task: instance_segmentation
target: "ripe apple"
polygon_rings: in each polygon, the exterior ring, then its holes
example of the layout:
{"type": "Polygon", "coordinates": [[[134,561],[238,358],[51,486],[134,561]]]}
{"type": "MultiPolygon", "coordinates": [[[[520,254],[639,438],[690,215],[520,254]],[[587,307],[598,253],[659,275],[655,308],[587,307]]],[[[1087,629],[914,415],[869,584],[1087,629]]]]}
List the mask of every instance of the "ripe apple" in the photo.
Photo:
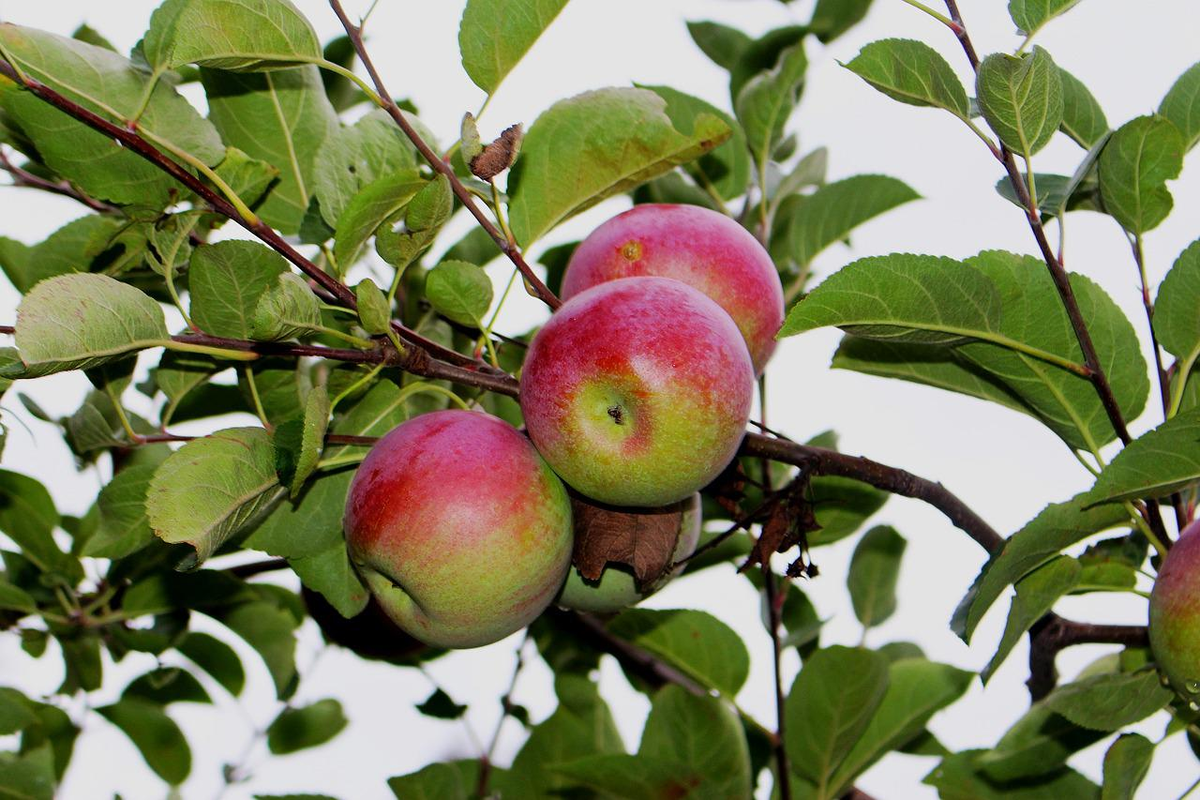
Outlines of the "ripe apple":
{"type": "Polygon", "coordinates": [[[1158,666],[1167,676],[1177,691],[1195,702],[1200,696],[1200,603],[1196,602],[1200,595],[1200,519],[1186,527],[1163,561],[1152,590],[1149,606],[1149,633],[1151,648],[1158,666]]]}
{"type": "Polygon", "coordinates": [[[574,251],[563,278],[562,295],[564,300],[598,284],[620,278],[638,276],[671,277],[691,285],[718,303],[734,320],[745,339],[757,374],[761,373],[776,346],[775,336],[784,320],[784,300],[781,282],[773,261],[755,237],[734,220],[718,212],[698,206],[665,204],[641,204],[607,221],[594,230],[574,251]]]}
{"type": "Polygon", "coordinates": [[[682,500],[713,480],[736,455],[750,414],[755,378],[745,343],[730,317],[714,301],[681,281],[658,277],[632,277],[606,282],[581,293],[564,303],[532,340],[523,366],[520,404],[530,438],[544,458],[566,483],[590,499],[616,506],[662,506],[682,500]]]}
{"type": "Polygon", "coordinates": [[[567,491],[527,439],[508,423],[485,413],[453,410],[424,414],[402,423],[378,441],[359,468],[350,486],[343,524],[351,557],[375,598],[395,623],[412,636],[435,647],[469,648],[495,642],[526,626],[549,605],[565,580],[573,545],[571,510],[567,491]]]}
{"type": "MultiPolygon", "coordinates": [[[[611,613],[635,605],[660,589],[684,570],[685,564],[665,573],[649,585],[639,591],[632,568],[623,563],[609,563],[597,581],[591,581],[584,578],[577,568],[572,568],[556,603],[563,608],[595,613],[611,613]]],[[[675,543],[668,565],[687,557],[695,550],[701,531],[701,506],[699,493],[663,510],[680,514],[675,543]]],[[[627,517],[620,512],[593,505],[588,512],[602,516],[627,517]]],[[[588,501],[572,498],[575,510],[588,501]]],[[[617,519],[617,524],[626,523],[624,519],[617,519]]],[[[579,520],[580,516],[577,512],[574,517],[579,520]]]]}

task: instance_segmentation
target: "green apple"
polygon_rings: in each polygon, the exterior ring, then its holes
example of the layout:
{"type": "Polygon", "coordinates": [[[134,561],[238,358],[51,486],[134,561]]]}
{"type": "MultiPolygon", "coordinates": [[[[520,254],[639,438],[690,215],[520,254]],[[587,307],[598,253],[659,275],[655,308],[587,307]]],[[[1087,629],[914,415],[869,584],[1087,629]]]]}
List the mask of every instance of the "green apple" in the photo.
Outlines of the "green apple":
{"type": "Polygon", "coordinates": [[[1200,702],[1200,519],[1186,527],[1161,564],[1151,594],[1149,606],[1149,635],[1152,652],[1160,669],[1169,679],[1177,691],[1194,702],[1200,702]]]}

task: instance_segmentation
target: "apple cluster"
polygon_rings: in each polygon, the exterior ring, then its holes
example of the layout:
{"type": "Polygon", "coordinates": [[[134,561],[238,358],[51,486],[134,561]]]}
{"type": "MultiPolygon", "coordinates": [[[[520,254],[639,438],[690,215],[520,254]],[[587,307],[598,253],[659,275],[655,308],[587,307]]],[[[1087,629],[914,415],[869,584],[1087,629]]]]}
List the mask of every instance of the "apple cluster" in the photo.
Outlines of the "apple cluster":
{"type": "Polygon", "coordinates": [[[700,530],[698,492],[734,459],[750,415],[755,382],[773,351],[784,311],[781,283],[770,257],[752,235],[727,216],[696,206],[640,204],[599,226],[574,252],[563,279],[563,304],[531,341],[521,376],[520,402],[526,433],[486,413],[451,410],[421,415],[398,426],[377,443],[357,471],[348,493],[344,527],[351,556],[378,604],[408,634],[433,646],[464,648],[492,643],[528,625],[552,602],[578,610],[613,612],[640,601],[672,578],[669,566],[694,551],[700,530]],[[637,576],[624,564],[610,563],[590,579],[571,566],[580,514],[571,510],[585,508],[590,525],[613,526],[672,507],[674,549],[659,575],[637,576]]]}

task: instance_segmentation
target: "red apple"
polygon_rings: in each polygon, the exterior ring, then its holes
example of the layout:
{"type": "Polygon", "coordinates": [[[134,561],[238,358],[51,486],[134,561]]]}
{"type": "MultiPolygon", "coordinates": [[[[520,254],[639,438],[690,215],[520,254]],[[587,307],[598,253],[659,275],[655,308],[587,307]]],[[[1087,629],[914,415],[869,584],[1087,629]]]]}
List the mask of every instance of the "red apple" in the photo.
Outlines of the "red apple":
{"type": "Polygon", "coordinates": [[[580,494],[603,503],[620,506],[662,506],[682,500],[714,479],[735,456],[750,414],[755,378],[744,340],[730,318],[716,303],[689,285],[666,277],[633,277],[606,282],[571,298],[554,314],[531,342],[522,373],[520,404],[530,438],[557,474],[580,494]]]}
{"type": "Polygon", "coordinates": [[[713,210],[691,205],[644,204],[618,215],[599,226],[576,248],[567,266],[562,285],[562,299],[568,299],[588,288],[614,279],[637,276],[657,276],[674,278],[693,286],[718,303],[731,316],[745,338],[757,375],[761,373],[776,346],[775,336],[784,320],[784,299],[780,278],[771,258],[754,236],[732,219],[713,210]]]}
{"type": "Polygon", "coordinates": [[[1179,692],[1193,701],[1200,700],[1200,519],[1187,526],[1164,559],[1152,589],[1149,607],[1149,634],[1152,652],[1158,665],[1179,692]]]}
{"type": "Polygon", "coordinates": [[[377,601],[398,626],[417,639],[433,646],[463,648],[493,643],[526,626],[548,606],[561,587],[570,563],[573,541],[570,503],[565,488],[526,438],[506,422],[484,413],[455,410],[424,414],[399,425],[377,442],[361,465],[350,486],[343,524],[351,557],[377,601]]]}

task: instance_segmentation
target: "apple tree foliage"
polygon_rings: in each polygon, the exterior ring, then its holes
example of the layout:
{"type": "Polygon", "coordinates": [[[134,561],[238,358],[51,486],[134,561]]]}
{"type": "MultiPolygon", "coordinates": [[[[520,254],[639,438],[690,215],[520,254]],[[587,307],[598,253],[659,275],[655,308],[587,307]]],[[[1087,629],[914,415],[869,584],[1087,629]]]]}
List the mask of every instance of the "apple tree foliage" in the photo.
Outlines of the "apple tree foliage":
{"type": "MultiPolygon", "coordinates": [[[[365,78],[359,25],[331,1],[348,34],[326,43],[288,0],[165,0],[129,55],[86,26],[67,39],[13,22],[0,24],[0,150],[11,184],[74,197],[80,213],[39,244],[0,237],[0,268],[23,297],[0,360],[1,388],[61,431],[80,468],[111,476],[83,516],[61,514],[41,484],[16,470],[0,470],[0,626],[34,659],[62,659],[64,681],[52,698],[0,688],[0,734],[14,736],[0,759],[0,786],[13,797],[50,798],[67,770],[82,722],[64,700],[103,685],[105,664],[141,652],[168,659],[128,684],[115,702],[87,710],[125,733],[164,783],[179,786],[191,773],[190,745],[170,713],[176,702],[212,703],[207,685],[238,696],[246,671],[229,640],[243,638],[260,657],[285,708],[264,734],[272,754],[322,746],[348,724],[336,699],[296,705],[295,631],[313,616],[333,641],[396,664],[396,680],[438,652],[338,632],[377,613],[348,558],[340,520],[349,480],[371,441],[404,420],[454,403],[482,408],[518,425],[517,380],[529,331],[496,331],[494,311],[514,286],[494,287],[482,266],[506,258],[528,290],[551,304],[572,245],[538,246],[561,222],[606,198],[697,204],[734,216],[765,243],[781,274],[789,309],[780,337],[834,325],[844,333],[832,366],[987,399],[1040,421],[1097,476],[1093,490],[1050,503],[1024,527],[1002,538],[942,487],[883,464],[838,455],[832,433],[803,446],[766,433],[747,436],[742,458],[704,492],[706,534],[682,577],[730,561],[762,592],[775,650],[796,648],[804,664],[790,684],[776,673],[781,725],[747,717],[731,700],[746,687],[751,655],[737,632],[702,611],[632,609],[606,619],[551,609],[528,632],[554,675],[558,709],[536,725],[505,697],[503,708],[528,726],[528,739],[507,767],[473,756],[391,779],[397,797],[748,797],[757,785],[785,798],[842,798],[863,772],[892,751],[941,759],[926,779],[944,797],[1131,797],[1150,765],[1155,743],[1122,729],[1155,713],[1200,751],[1197,705],[1166,688],[1140,626],[1084,625],[1053,614],[1060,597],[1091,592],[1139,593],[1193,510],[1200,473],[1200,392],[1190,376],[1200,354],[1200,242],[1185,249],[1159,287],[1145,285],[1141,242],[1173,209],[1168,184],[1200,137],[1200,65],[1185,72],[1150,114],[1112,124],[1085,85],[1031,40],[1075,3],[1010,0],[1009,11],[1025,39],[1016,50],[977,56],[954,1],[932,10],[930,42],[884,38],[843,65],[889,99],[955,116],[996,158],[998,193],[1024,216],[1042,258],[992,250],[962,260],[915,252],[862,258],[810,286],[812,259],[866,221],[918,196],[909,186],[881,174],[826,181],[826,150],[801,152],[790,130],[815,40],[829,43],[867,15],[871,0],[818,0],[811,18],[758,36],[705,20],[688,24],[698,48],[729,74],[729,101],[718,108],[673,86],[606,87],[561,100],[489,144],[470,114],[459,131],[429,131],[415,107],[365,78]],[[1006,630],[980,680],[987,681],[1023,635],[1031,636],[1033,704],[991,748],[953,752],[925,727],[932,716],[962,696],[976,676],[898,641],[878,648],[822,646],[820,621],[798,577],[819,580],[811,560],[824,544],[859,536],[846,584],[864,629],[892,615],[905,538],[887,525],[859,531],[892,491],[928,500],[991,553],[949,624],[968,641],[984,613],[1013,588],[1006,630]],[[1130,320],[1089,276],[1065,271],[1053,233],[1081,209],[1108,215],[1132,243],[1131,276],[1141,274],[1147,319],[1130,320]],[[637,753],[627,753],[590,675],[607,653],[652,703],[637,753]],[[25,380],[82,369],[92,386],[71,415],[53,420],[20,392],[25,380]],[[1062,647],[1107,642],[1114,653],[1060,686],[1052,662],[1062,647]],[[1075,751],[1106,738],[1102,788],[1066,764],[1075,751]],[[1059,133],[1079,144],[1075,159],[1033,166],[1034,156],[1059,133]],[[252,579],[266,569],[291,569],[303,594],[252,579]],[[439,234],[451,218],[473,216],[481,225],[453,243],[439,234]],[[1126,426],[1145,412],[1163,421],[1135,440],[1126,426]],[[153,400],[152,419],[125,408],[131,392],[153,400]],[[197,614],[222,624],[223,637],[190,629],[197,614]],[[947,59],[967,58],[976,82],[965,86],[947,59]],[[175,425],[212,421],[206,436],[178,436],[175,425]],[[1142,331],[1152,334],[1153,364],[1142,359],[1142,331]],[[233,412],[257,422],[222,428],[233,412]],[[1100,451],[1115,440],[1126,446],[1109,460],[1100,451]]],[[[468,0],[458,40],[466,75],[490,95],[566,5],[566,0],[468,0]]],[[[419,707],[425,715],[453,719],[465,710],[441,689],[419,707]]]]}

